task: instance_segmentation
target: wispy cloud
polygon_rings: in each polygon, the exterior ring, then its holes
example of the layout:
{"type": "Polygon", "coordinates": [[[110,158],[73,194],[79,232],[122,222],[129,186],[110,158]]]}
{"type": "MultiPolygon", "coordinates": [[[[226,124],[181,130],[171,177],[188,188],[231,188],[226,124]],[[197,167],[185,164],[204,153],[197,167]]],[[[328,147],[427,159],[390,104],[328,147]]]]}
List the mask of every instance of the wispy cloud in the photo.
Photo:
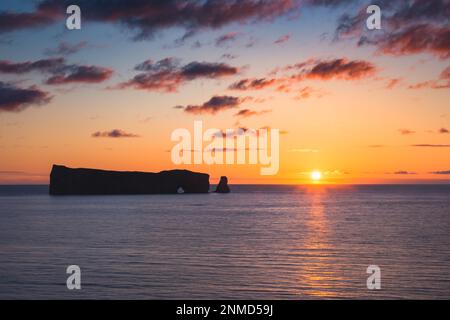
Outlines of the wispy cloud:
{"type": "Polygon", "coordinates": [[[187,113],[194,114],[209,114],[213,115],[223,111],[231,109],[236,108],[245,100],[241,98],[232,96],[213,96],[211,99],[201,105],[189,105],[185,107],[181,106],[176,107],[182,109],[187,113]]]}
{"type": "Polygon", "coordinates": [[[405,135],[411,135],[416,133],[415,131],[408,129],[399,129],[398,132],[399,130],[400,134],[405,135]]]}
{"type": "Polygon", "coordinates": [[[399,78],[388,79],[386,86],[386,89],[393,89],[398,86],[401,82],[401,79],[399,78]]]}
{"type": "Polygon", "coordinates": [[[237,58],[237,55],[235,55],[230,53],[226,53],[222,55],[221,58],[222,59],[233,60],[237,58]]]}
{"type": "Polygon", "coordinates": [[[61,85],[71,83],[99,83],[105,81],[111,77],[113,73],[112,69],[95,66],[73,66],[68,68],[66,72],[62,74],[56,75],[48,79],[46,83],[50,85],[61,85]]]}
{"type": "Polygon", "coordinates": [[[399,171],[394,172],[395,175],[415,175],[418,173],[414,172],[413,172],[401,170],[399,171]]]}
{"type": "Polygon", "coordinates": [[[297,94],[295,97],[296,100],[300,100],[307,99],[314,96],[317,97],[321,97],[325,94],[324,93],[311,87],[307,86],[301,89],[297,91],[296,90],[297,94]]]}
{"type": "MultiPolygon", "coordinates": [[[[124,0],[110,1],[107,6],[103,0],[79,0],[75,3],[84,10],[86,21],[100,22],[124,26],[131,31],[135,40],[139,40],[152,38],[155,33],[170,28],[182,28],[189,34],[206,29],[216,29],[234,23],[240,23],[270,20],[287,14],[300,7],[300,3],[295,0],[242,0],[220,1],[213,0],[197,1],[182,1],[176,0],[154,1],[140,0],[128,1],[124,0]]],[[[0,12],[0,33],[22,29],[48,25],[57,21],[62,21],[65,17],[64,13],[67,7],[74,2],[70,0],[40,0],[33,11],[29,13],[18,13],[7,11],[0,12]]]]}
{"type": "Polygon", "coordinates": [[[95,138],[136,138],[141,136],[135,134],[126,132],[120,129],[114,129],[110,131],[102,131],[104,132],[99,131],[92,134],[91,136],[95,138]]]}
{"type": "Polygon", "coordinates": [[[18,112],[22,111],[28,107],[34,105],[42,105],[46,104],[50,102],[52,98],[50,94],[41,90],[35,86],[27,88],[21,88],[14,85],[3,82],[0,81],[0,112],[4,111],[7,112],[18,112]]]}
{"type": "Polygon", "coordinates": [[[338,58],[340,59],[326,60],[319,60],[312,63],[305,63],[300,74],[298,74],[298,77],[303,78],[327,80],[332,79],[355,80],[364,77],[371,76],[376,70],[375,66],[370,62],[362,60],[349,60],[345,58],[338,58]]]}
{"type": "Polygon", "coordinates": [[[20,12],[4,11],[0,11],[0,34],[24,29],[42,27],[54,23],[62,18],[62,15],[57,13],[39,9],[32,12],[20,12]]]}
{"type": "Polygon", "coordinates": [[[274,41],[274,44],[282,44],[288,42],[290,40],[291,36],[290,34],[285,34],[287,35],[283,35],[279,37],[279,38],[274,41]]]}
{"type": "Polygon", "coordinates": [[[240,91],[249,90],[260,90],[273,85],[277,82],[277,80],[272,78],[273,79],[264,78],[260,78],[258,79],[243,79],[232,84],[229,87],[230,90],[242,90],[240,91]]]}
{"type": "Polygon", "coordinates": [[[371,62],[363,60],[350,60],[346,58],[338,58],[336,59],[323,60],[317,59],[311,59],[291,65],[276,68],[269,73],[270,77],[258,78],[245,78],[234,83],[229,86],[229,90],[260,90],[270,87],[274,87],[276,91],[286,93],[298,90],[298,99],[310,97],[314,93],[319,97],[323,95],[319,90],[315,90],[310,87],[304,87],[296,90],[296,86],[306,80],[320,80],[325,81],[335,79],[348,81],[371,77],[376,73],[377,69],[371,62]]]}
{"type": "Polygon", "coordinates": [[[0,73],[13,74],[21,74],[35,72],[47,73],[52,75],[46,82],[46,84],[53,85],[58,85],[70,83],[97,83],[102,82],[110,78],[113,73],[113,69],[98,66],[88,65],[67,64],[64,58],[50,58],[35,61],[17,62],[13,62],[4,60],[0,61],[0,73]]]}
{"type": "Polygon", "coordinates": [[[366,7],[362,7],[357,13],[353,15],[345,14],[340,17],[336,32],[336,39],[347,37],[358,38],[358,46],[363,46],[370,45],[374,46],[380,54],[399,56],[423,53],[429,53],[442,59],[446,59],[450,57],[450,27],[448,24],[448,16],[450,9],[450,2],[446,0],[440,0],[424,1],[420,0],[404,1],[399,1],[381,0],[377,4],[383,8],[383,28],[386,32],[371,32],[365,29],[364,21],[367,16],[365,10],[366,7]]]}
{"type": "Polygon", "coordinates": [[[450,36],[450,27],[440,27],[430,24],[417,24],[379,37],[371,38],[362,38],[360,41],[360,45],[372,44],[378,46],[378,51],[384,54],[398,56],[416,54],[424,52],[429,52],[440,58],[445,59],[450,57],[450,43],[445,43],[450,36]]]}
{"type": "Polygon", "coordinates": [[[241,35],[241,33],[235,32],[230,32],[220,36],[215,40],[215,44],[217,47],[221,47],[231,42],[233,42],[238,39],[241,35]]]}
{"type": "Polygon", "coordinates": [[[248,109],[243,109],[234,114],[235,117],[244,118],[266,114],[271,112],[271,110],[266,110],[256,111],[248,109]]]}
{"type": "Polygon", "coordinates": [[[207,79],[216,79],[237,74],[239,69],[224,63],[192,62],[185,65],[180,65],[179,59],[171,58],[166,58],[156,62],[148,60],[136,66],[134,70],[143,72],[126,82],[122,83],[117,87],[122,88],[131,87],[137,89],[151,91],[176,92],[179,87],[187,82],[202,78],[207,79]]]}
{"type": "Polygon", "coordinates": [[[437,171],[431,172],[431,174],[442,175],[450,175],[450,170],[445,170],[447,171],[437,171]]]}
{"type": "Polygon", "coordinates": [[[421,89],[425,88],[438,89],[450,89],[450,67],[448,67],[442,71],[438,79],[436,80],[431,80],[417,83],[409,86],[410,89],[421,89]]]}
{"type": "Polygon", "coordinates": [[[335,7],[345,5],[356,3],[359,0],[304,0],[305,4],[313,6],[314,6],[335,7]]]}
{"type": "Polygon", "coordinates": [[[50,73],[56,73],[62,71],[66,66],[64,58],[51,58],[49,59],[43,59],[34,61],[16,62],[9,61],[5,60],[0,60],[0,73],[13,74],[22,74],[31,72],[36,71],[50,73]]]}
{"type": "Polygon", "coordinates": [[[47,55],[56,56],[65,56],[74,54],[87,47],[87,41],[83,41],[78,43],[72,44],[66,42],[62,42],[55,48],[50,48],[45,50],[45,54],[47,55]]]}
{"type": "Polygon", "coordinates": [[[450,147],[450,145],[448,144],[415,144],[410,146],[414,147],[418,147],[433,148],[445,148],[450,147]]]}

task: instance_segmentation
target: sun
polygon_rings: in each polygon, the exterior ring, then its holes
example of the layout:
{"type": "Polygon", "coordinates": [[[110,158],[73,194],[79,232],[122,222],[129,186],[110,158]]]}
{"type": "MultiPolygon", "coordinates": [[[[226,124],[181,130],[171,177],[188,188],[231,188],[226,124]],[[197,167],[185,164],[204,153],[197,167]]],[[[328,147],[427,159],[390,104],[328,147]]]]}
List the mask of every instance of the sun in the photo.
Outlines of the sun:
{"type": "Polygon", "coordinates": [[[313,181],[317,181],[321,180],[322,176],[322,173],[319,171],[314,171],[312,172],[311,173],[311,178],[313,181]]]}

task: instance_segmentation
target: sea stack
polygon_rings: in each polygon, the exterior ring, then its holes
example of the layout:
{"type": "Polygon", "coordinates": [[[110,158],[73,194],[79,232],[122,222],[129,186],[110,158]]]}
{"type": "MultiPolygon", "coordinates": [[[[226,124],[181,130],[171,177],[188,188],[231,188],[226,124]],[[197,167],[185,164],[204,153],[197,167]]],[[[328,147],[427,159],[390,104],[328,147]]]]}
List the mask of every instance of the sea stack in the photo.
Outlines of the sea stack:
{"type": "Polygon", "coordinates": [[[190,193],[208,193],[210,187],[208,174],[193,172],[186,170],[176,170],[164,171],[157,173],[111,171],[92,169],[74,169],[63,166],[54,165],[50,177],[50,186],[49,193],[52,195],[118,195],[122,194],[126,195],[137,194],[167,194],[190,193]]]}
{"type": "Polygon", "coordinates": [[[215,193],[230,193],[230,189],[228,185],[228,180],[226,176],[222,176],[220,179],[219,185],[218,183],[215,193]]]}

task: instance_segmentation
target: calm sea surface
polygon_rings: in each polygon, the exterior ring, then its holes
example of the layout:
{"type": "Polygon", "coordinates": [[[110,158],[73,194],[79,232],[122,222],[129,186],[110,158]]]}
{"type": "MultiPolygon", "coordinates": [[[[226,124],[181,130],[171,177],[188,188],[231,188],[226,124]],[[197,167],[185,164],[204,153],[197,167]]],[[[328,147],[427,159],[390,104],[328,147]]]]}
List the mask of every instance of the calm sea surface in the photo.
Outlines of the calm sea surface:
{"type": "Polygon", "coordinates": [[[0,186],[0,299],[102,298],[111,299],[228,299],[407,298],[450,298],[450,186],[360,186],[346,187],[232,186],[233,194],[181,195],[49,197],[45,186],[0,186]],[[82,290],[69,292],[66,287],[66,268],[70,265],[80,265],[82,290]],[[370,291],[366,286],[368,265],[378,265],[381,269],[381,291],[370,291]]]}

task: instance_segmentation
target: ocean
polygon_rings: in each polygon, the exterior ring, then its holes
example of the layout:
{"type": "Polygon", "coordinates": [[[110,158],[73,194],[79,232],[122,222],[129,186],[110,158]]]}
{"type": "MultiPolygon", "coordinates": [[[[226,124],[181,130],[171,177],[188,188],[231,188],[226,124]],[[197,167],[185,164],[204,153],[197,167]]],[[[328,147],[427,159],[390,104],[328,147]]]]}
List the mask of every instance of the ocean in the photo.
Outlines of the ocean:
{"type": "Polygon", "coordinates": [[[0,299],[450,299],[450,185],[278,186],[233,185],[231,194],[108,196],[78,196],[56,197],[48,196],[48,186],[0,186],[0,299]],[[66,286],[66,267],[77,264],[81,270],[81,290],[68,290],[66,286]],[[381,273],[381,290],[368,290],[366,282],[370,275],[366,272],[369,265],[379,266],[381,273]]]}

